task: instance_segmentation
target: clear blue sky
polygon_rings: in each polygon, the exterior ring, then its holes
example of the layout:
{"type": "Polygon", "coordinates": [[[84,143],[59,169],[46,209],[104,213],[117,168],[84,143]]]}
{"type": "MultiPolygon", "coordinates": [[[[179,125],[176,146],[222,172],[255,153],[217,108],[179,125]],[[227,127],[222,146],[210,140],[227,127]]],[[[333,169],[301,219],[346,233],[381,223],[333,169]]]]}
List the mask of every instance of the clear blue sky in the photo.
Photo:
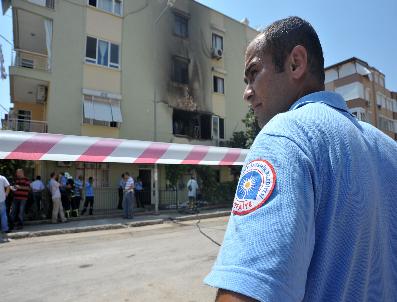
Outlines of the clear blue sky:
{"type": "MultiPolygon", "coordinates": [[[[367,62],[378,69],[386,75],[386,87],[397,92],[397,0],[391,0],[342,0],[323,1],[315,0],[244,0],[200,0],[198,1],[235,19],[240,20],[246,17],[250,20],[250,25],[255,28],[263,27],[278,19],[293,15],[303,17],[311,23],[317,31],[323,46],[326,66],[330,65],[349,58],[355,56],[367,62]]],[[[12,24],[11,13],[9,10],[6,16],[0,16],[0,33],[12,42],[12,24]]],[[[9,99],[9,83],[8,79],[0,82],[0,104],[8,108],[10,104],[9,99]]],[[[11,53],[11,47],[4,40],[0,38],[3,49],[7,71],[10,63],[11,53]]],[[[4,110],[0,107],[0,117],[4,116],[4,110]]]]}

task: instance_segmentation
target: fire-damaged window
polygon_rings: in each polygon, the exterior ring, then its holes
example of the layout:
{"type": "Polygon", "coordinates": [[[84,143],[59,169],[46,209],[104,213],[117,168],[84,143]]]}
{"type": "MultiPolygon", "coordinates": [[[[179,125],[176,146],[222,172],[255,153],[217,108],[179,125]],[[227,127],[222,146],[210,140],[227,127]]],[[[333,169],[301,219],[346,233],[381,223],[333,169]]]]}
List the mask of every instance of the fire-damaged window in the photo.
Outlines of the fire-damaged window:
{"type": "Polygon", "coordinates": [[[186,111],[174,109],[173,114],[173,134],[175,135],[186,136],[190,138],[196,139],[211,140],[211,121],[212,115],[208,114],[193,112],[186,111]]]}
{"type": "Polygon", "coordinates": [[[184,84],[188,84],[189,82],[189,69],[188,71],[189,63],[189,59],[184,58],[176,56],[174,56],[173,59],[173,81],[177,83],[184,84]]]}

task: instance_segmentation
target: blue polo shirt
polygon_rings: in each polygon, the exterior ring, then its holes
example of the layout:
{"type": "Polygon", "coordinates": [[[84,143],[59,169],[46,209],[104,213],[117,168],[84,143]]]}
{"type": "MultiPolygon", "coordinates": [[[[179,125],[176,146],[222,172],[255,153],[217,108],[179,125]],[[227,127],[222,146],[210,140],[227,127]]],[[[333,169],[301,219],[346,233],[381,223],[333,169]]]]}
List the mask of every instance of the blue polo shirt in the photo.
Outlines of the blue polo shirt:
{"type": "Polygon", "coordinates": [[[85,188],[85,196],[88,197],[94,197],[94,192],[93,185],[88,181],[86,181],[85,188]]]}
{"type": "Polygon", "coordinates": [[[262,130],[255,140],[244,165],[236,193],[232,213],[217,260],[205,282],[211,286],[236,292],[263,301],[397,301],[397,143],[369,124],[357,121],[349,112],[344,100],[340,95],[330,92],[318,92],[303,97],[293,104],[289,111],[275,116],[262,130]]]}

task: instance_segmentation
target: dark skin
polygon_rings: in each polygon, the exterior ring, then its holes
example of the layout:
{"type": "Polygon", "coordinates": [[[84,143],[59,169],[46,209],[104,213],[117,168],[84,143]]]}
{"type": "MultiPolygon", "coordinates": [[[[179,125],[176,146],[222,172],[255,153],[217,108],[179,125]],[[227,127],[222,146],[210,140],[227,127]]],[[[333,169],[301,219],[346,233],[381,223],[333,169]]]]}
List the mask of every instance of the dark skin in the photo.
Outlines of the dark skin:
{"type": "Polygon", "coordinates": [[[323,83],[320,84],[309,71],[309,67],[307,61],[307,51],[303,46],[299,45],[295,46],[285,60],[283,72],[276,72],[276,70],[270,54],[258,53],[256,45],[264,36],[260,35],[247,48],[245,59],[245,75],[244,80],[247,85],[244,94],[244,98],[252,107],[260,126],[263,127],[272,118],[279,113],[288,111],[289,107],[297,100],[307,94],[317,91],[323,90],[323,83]]]}
{"type": "MultiPolygon", "coordinates": [[[[247,49],[245,59],[245,75],[244,80],[247,86],[244,92],[244,99],[252,106],[255,115],[261,128],[277,114],[288,111],[291,105],[300,98],[308,94],[319,91],[324,90],[324,84],[318,82],[309,71],[306,49],[300,45],[295,46],[285,60],[283,72],[276,72],[274,64],[270,55],[258,52],[257,43],[263,39],[263,35],[259,35],[255,40],[251,42],[247,49]]],[[[219,289],[216,298],[216,302],[248,302],[257,301],[252,298],[227,290],[219,289]]]]}

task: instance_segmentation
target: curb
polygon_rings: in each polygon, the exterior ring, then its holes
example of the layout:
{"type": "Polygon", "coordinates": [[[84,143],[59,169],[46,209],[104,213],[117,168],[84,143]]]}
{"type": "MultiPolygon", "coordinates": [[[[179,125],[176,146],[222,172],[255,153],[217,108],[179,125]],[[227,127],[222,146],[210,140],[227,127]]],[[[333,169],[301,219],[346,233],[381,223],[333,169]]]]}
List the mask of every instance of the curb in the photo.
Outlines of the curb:
{"type": "Polygon", "coordinates": [[[29,232],[9,233],[5,238],[14,239],[19,239],[49,236],[57,235],[78,233],[98,231],[130,228],[162,224],[171,221],[187,221],[213,218],[229,216],[231,211],[218,211],[220,212],[210,213],[189,215],[173,217],[169,217],[162,219],[155,219],[151,220],[126,223],[109,224],[93,226],[59,229],[39,231],[29,232]]]}

